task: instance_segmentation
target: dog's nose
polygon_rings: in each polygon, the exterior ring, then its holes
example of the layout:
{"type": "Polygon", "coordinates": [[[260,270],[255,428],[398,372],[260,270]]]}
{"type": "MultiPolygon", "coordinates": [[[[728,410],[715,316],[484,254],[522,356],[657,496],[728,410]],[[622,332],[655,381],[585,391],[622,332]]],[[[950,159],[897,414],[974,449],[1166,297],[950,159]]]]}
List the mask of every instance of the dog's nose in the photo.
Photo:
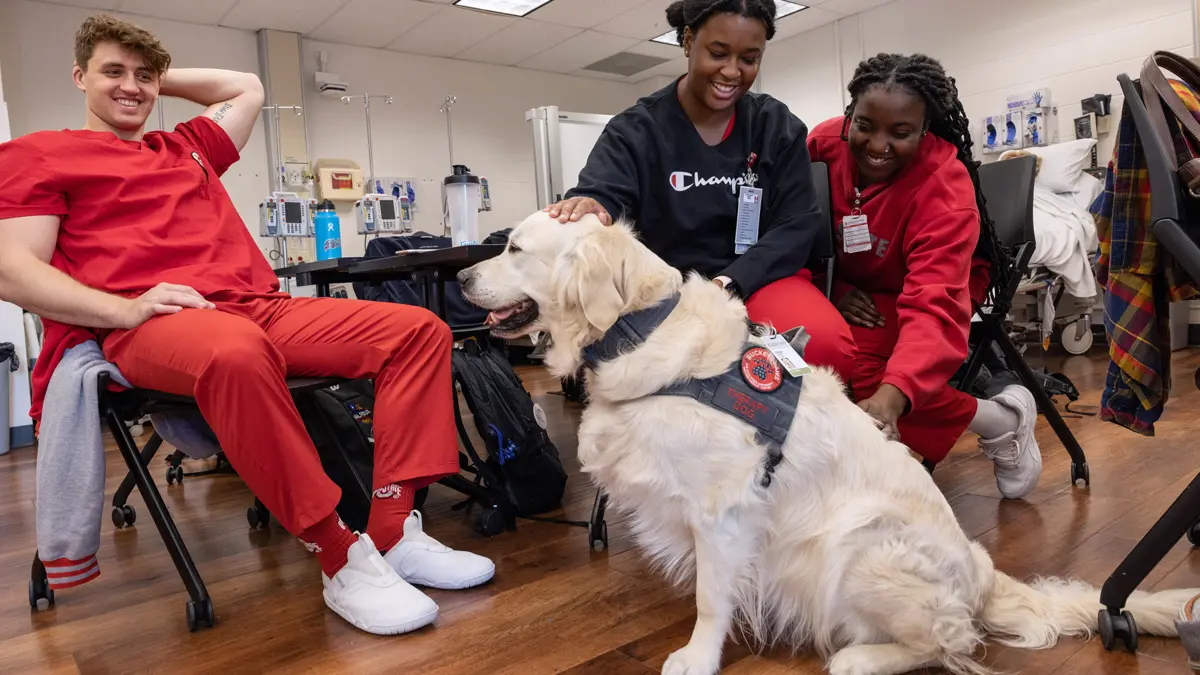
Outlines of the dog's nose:
{"type": "Polygon", "coordinates": [[[457,280],[462,290],[467,291],[474,278],[471,268],[467,268],[460,271],[457,275],[457,280]]]}

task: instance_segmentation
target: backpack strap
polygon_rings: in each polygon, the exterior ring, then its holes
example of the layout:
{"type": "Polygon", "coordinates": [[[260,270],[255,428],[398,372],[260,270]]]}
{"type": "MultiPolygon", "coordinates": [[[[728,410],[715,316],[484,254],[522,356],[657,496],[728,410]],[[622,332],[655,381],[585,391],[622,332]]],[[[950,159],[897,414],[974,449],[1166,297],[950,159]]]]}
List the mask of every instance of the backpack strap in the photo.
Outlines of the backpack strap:
{"type": "MultiPolygon", "coordinates": [[[[1143,86],[1143,99],[1152,124],[1161,140],[1166,146],[1167,154],[1173,170],[1177,171],[1184,188],[1190,190],[1190,185],[1200,178],[1200,158],[1194,157],[1181,165],[1163,106],[1164,102],[1180,126],[1181,131],[1196,144],[1200,145],[1200,123],[1184,104],[1160,69],[1165,69],[1198,94],[1200,94],[1200,68],[1191,61],[1169,51],[1156,51],[1144,62],[1141,75],[1143,86]]],[[[1192,192],[1193,196],[1200,197],[1198,193],[1192,192]]],[[[1143,142],[1154,142],[1144,138],[1143,142]]]]}

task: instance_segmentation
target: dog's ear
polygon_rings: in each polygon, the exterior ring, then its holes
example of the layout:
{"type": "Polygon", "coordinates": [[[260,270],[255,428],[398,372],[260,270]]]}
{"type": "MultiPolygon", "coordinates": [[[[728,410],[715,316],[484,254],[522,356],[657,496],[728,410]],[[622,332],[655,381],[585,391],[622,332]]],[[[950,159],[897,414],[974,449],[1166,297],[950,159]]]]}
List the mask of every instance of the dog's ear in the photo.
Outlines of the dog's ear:
{"type": "Polygon", "coordinates": [[[559,261],[555,274],[559,305],[566,316],[582,316],[590,328],[602,333],[615,324],[625,305],[620,286],[620,255],[610,249],[611,237],[607,236],[604,227],[580,239],[575,248],[559,261]]]}

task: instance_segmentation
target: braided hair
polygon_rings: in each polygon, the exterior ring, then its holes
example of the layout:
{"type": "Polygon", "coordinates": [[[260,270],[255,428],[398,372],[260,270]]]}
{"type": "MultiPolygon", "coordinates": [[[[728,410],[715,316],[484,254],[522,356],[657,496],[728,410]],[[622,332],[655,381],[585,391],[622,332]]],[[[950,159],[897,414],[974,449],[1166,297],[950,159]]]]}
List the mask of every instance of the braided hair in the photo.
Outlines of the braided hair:
{"type": "Polygon", "coordinates": [[[875,85],[899,86],[920,97],[925,102],[927,127],[929,132],[954,145],[957,149],[957,157],[966,167],[975,190],[975,197],[980,215],[981,231],[976,254],[992,263],[988,296],[993,302],[997,298],[996,290],[1009,288],[1012,280],[1012,260],[1010,252],[1001,244],[987,210],[985,197],[981,190],[978,172],[979,161],[974,161],[969,119],[959,98],[955,80],[947,74],[940,62],[925,55],[880,54],[860,63],[848,86],[851,102],[846,111],[847,126],[860,97],[875,85]]]}
{"type": "Polygon", "coordinates": [[[766,27],[766,36],[768,40],[773,38],[775,31],[775,22],[776,8],[774,0],[675,0],[666,10],[668,24],[676,30],[678,44],[683,45],[685,29],[690,29],[694,36],[712,15],[730,13],[762,21],[766,27]]]}

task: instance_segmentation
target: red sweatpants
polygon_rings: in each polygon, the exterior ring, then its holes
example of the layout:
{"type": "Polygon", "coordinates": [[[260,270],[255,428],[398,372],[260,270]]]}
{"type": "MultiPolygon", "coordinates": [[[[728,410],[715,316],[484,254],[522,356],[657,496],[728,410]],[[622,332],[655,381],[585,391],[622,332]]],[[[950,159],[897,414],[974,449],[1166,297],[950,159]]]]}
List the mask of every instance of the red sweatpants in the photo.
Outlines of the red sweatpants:
{"type": "MultiPolygon", "coordinates": [[[[943,460],[971,422],[977,411],[976,398],[950,387],[948,383],[897,421],[901,441],[924,458],[936,463],[943,460]]],[[[874,394],[881,384],[898,337],[899,320],[894,296],[873,294],[875,307],[884,316],[883,328],[867,328],[851,325],[850,329],[857,347],[852,386],[856,399],[862,401],[874,394]]]]}
{"type": "Polygon", "coordinates": [[[287,531],[296,535],[334,512],[341,490],[327,477],[286,386],[285,377],[376,378],[375,443],[373,489],[407,480],[417,480],[423,486],[458,471],[450,359],[452,340],[448,326],[427,310],[413,306],[328,298],[306,298],[221,293],[209,297],[216,310],[186,309],[176,314],[157,316],[131,331],[115,331],[105,338],[102,351],[134,386],[194,397],[232,466],[287,531]]]}
{"type": "Polygon", "coordinates": [[[854,373],[856,346],[849,326],[838,310],[812,282],[811,272],[804,270],[800,274],[775,281],[760,289],[747,300],[746,305],[750,320],[759,323],[769,323],[780,333],[802,325],[811,337],[803,356],[807,363],[832,368],[848,385],[854,373]]]}

